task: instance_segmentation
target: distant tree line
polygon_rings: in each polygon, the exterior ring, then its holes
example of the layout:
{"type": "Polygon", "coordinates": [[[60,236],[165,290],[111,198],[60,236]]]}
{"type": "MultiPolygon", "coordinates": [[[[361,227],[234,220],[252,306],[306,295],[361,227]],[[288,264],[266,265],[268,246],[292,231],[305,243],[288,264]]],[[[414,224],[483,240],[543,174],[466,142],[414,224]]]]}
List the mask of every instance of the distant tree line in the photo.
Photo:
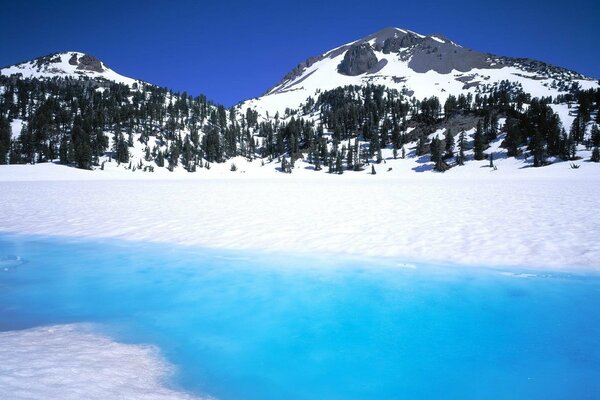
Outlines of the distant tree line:
{"type": "Polygon", "coordinates": [[[406,92],[375,85],[341,87],[319,93],[317,98],[309,97],[298,110],[286,110],[285,114],[262,119],[253,109],[227,108],[208,101],[204,95],[195,97],[146,84],[137,84],[132,87],[107,81],[61,78],[47,80],[0,77],[0,164],[38,163],[57,160],[61,163],[87,169],[100,165],[101,156],[137,168],[165,167],[172,170],[179,165],[190,172],[239,156],[251,159],[257,157],[282,162],[281,171],[291,172],[297,160],[303,158],[317,169],[339,174],[347,170],[362,170],[366,164],[383,162],[382,149],[391,149],[394,158],[406,156],[408,145],[414,143],[414,155],[418,157],[429,155],[437,171],[442,171],[466,161],[465,151],[472,150],[475,160],[487,159],[486,149],[503,133],[502,145],[510,156],[532,156],[534,166],[545,166],[550,156],[572,161],[577,158],[577,146],[584,145],[592,151],[592,161],[599,161],[600,136],[598,132],[600,91],[574,88],[573,92],[554,98],[532,98],[517,85],[506,81],[487,87],[480,93],[449,96],[443,103],[436,97],[417,100],[406,92]],[[559,102],[572,105],[573,125],[565,128],[551,107],[559,102]],[[476,121],[472,139],[462,132],[451,132],[451,122],[460,119],[476,121]],[[136,144],[144,150],[141,158],[131,159],[131,149],[136,144]],[[441,127],[446,129],[444,136],[430,138],[430,134],[441,127]],[[22,121],[18,134],[14,136],[10,125],[22,121]],[[500,118],[507,119],[502,132],[497,124],[500,118]]]}

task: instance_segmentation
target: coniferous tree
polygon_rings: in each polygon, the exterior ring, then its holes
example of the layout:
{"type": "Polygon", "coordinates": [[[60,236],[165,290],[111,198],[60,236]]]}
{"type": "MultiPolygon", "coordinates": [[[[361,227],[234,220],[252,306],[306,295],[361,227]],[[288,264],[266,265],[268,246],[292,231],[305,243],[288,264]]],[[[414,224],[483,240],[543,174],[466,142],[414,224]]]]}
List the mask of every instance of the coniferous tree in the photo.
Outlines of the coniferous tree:
{"type": "Polygon", "coordinates": [[[454,156],[454,137],[450,129],[447,129],[444,140],[445,144],[445,153],[444,158],[450,158],[454,156]]]}
{"type": "Polygon", "coordinates": [[[76,164],[78,168],[85,169],[91,168],[92,158],[92,153],[89,139],[89,135],[80,125],[75,125],[72,130],[71,135],[72,144],[73,148],[73,159],[76,164]]]}
{"type": "Polygon", "coordinates": [[[71,160],[69,158],[69,142],[66,136],[63,136],[60,143],[59,152],[59,160],[61,164],[65,165],[69,164],[71,160]]]}
{"type": "Polygon", "coordinates": [[[315,167],[315,171],[320,171],[321,169],[321,157],[317,154],[316,153],[314,163],[315,167]]]}
{"type": "Polygon", "coordinates": [[[487,137],[487,141],[490,142],[496,140],[498,135],[498,118],[496,114],[493,114],[490,118],[490,124],[487,137]]]}
{"type": "Polygon", "coordinates": [[[10,149],[11,141],[11,128],[9,123],[7,119],[0,114],[0,164],[7,164],[9,160],[8,154],[10,149]]]}
{"type": "Polygon", "coordinates": [[[519,148],[522,143],[522,134],[518,119],[509,118],[506,123],[506,127],[507,135],[501,146],[507,149],[507,155],[510,157],[515,157],[519,155],[519,148]]]}
{"type": "Polygon", "coordinates": [[[480,120],[477,125],[477,127],[474,136],[474,148],[473,146],[474,154],[474,160],[482,160],[485,158],[484,151],[484,147],[483,128],[480,120]]]}
{"type": "Polygon", "coordinates": [[[115,157],[118,163],[125,163],[129,162],[129,151],[127,143],[122,133],[118,133],[115,144],[115,157]]]}
{"type": "Polygon", "coordinates": [[[349,170],[353,170],[354,168],[354,151],[353,147],[349,145],[348,147],[347,158],[347,167],[349,170]]]}
{"type": "MultiPolygon", "coordinates": [[[[600,147],[600,130],[598,127],[598,125],[594,124],[591,129],[591,145],[595,147],[600,147]]],[[[598,113],[599,115],[600,113],[600,109],[598,113]]]]}
{"type": "Polygon", "coordinates": [[[533,163],[534,167],[542,167],[545,163],[546,152],[545,145],[546,145],[542,135],[540,132],[536,132],[532,140],[532,150],[534,158],[533,163]]]}
{"type": "Polygon", "coordinates": [[[466,144],[465,141],[465,132],[461,131],[459,135],[458,147],[459,151],[457,160],[457,164],[462,166],[463,164],[464,166],[465,156],[465,152],[464,154],[466,144]]]}
{"type": "Polygon", "coordinates": [[[164,167],[164,156],[162,151],[158,150],[157,155],[155,159],[155,163],[156,163],[158,167],[164,167]]]}
{"type": "Polygon", "coordinates": [[[434,164],[434,170],[440,172],[445,172],[448,168],[447,164],[443,160],[443,154],[445,146],[444,141],[434,137],[431,142],[431,159],[434,164]]]}
{"type": "Polygon", "coordinates": [[[427,153],[429,149],[429,145],[427,136],[423,133],[419,136],[419,138],[417,143],[416,152],[417,156],[421,156],[427,153]]]}
{"type": "Polygon", "coordinates": [[[600,149],[597,145],[593,150],[592,152],[591,161],[596,163],[600,162],[600,149]]]}
{"type": "Polygon", "coordinates": [[[339,174],[343,174],[343,164],[342,157],[341,153],[338,153],[336,159],[336,172],[339,174]]]}

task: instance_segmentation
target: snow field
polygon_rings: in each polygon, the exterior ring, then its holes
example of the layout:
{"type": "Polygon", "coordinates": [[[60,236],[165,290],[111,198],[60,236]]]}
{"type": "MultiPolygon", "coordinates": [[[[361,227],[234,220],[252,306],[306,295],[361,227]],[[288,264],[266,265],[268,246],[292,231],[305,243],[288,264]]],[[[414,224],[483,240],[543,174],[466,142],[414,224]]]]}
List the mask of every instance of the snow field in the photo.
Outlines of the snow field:
{"type": "MultiPolygon", "coordinates": [[[[178,180],[165,174],[164,179],[79,180],[86,174],[100,176],[100,172],[82,171],[51,165],[59,179],[69,179],[68,174],[75,174],[70,181],[8,181],[19,177],[16,169],[4,180],[0,174],[0,231],[18,233],[83,237],[112,237],[130,240],[154,241],[222,248],[290,252],[328,253],[379,257],[393,257],[399,260],[467,265],[479,267],[514,266],[529,268],[600,270],[600,243],[593,238],[600,237],[600,215],[596,212],[600,193],[600,175],[594,165],[574,170],[563,164],[538,169],[530,168],[509,173],[503,165],[494,172],[483,162],[451,169],[457,173],[418,173],[387,175],[379,164],[376,176],[363,173],[336,175],[319,174],[300,168],[298,174],[282,174],[270,169],[264,176],[222,172],[210,180],[188,173],[189,178],[178,180]],[[546,168],[554,168],[555,175],[548,174],[546,168]]],[[[514,162],[508,159],[497,161],[502,165],[514,162]]],[[[21,166],[25,172],[39,166],[21,166]]],[[[120,171],[121,178],[129,175],[120,171]]]]}
{"type": "Polygon", "coordinates": [[[96,400],[113,399],[186,400],[199,399],[183,393],[168,389],[164,385],[164,380],[172,371],[172,367],[163,362],[156,349],[150,346],[121,344],[99,335],[88,333],[88,326],[80,324],[73,324],[36,328],[19,331],[0,332],[0,398],[15,400],[38,399],[55,399],[74,400],[85,399],[96,400]]]}

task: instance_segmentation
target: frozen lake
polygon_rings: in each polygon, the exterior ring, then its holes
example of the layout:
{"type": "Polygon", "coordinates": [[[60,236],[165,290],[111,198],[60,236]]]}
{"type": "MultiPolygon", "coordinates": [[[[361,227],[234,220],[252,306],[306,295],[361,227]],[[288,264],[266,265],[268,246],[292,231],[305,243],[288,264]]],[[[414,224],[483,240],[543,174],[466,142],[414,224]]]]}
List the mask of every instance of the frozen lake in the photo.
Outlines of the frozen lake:
{"type": "MultiPolygon", "coordinates": [[[[402,263],[390,259],[302,256],[218,250],[163,244],[109,240],[80,240],[4,234],[0,236],[0,398],[27,398],[53,379],[75,383],[86,372],[86,362],[103,362],[98,355],[121,343],[126,349],[159,349],[142,356],[158,357],[175,370],[161,377],[160,384],[176,393],[227,400],[366,399],[479,399],[491,396],[498,399],[600,399],[600,275],[501,269],[460,268],[402,263]],[[49,337],[43,326],[53,326],[64,335],[64,341],[49,337]],[[74,377],[51,377],[57,371],[71,371],[74,377]],[[36,345],[19,354],[20,346],[30,346],[34,336],[36,345]],[[85,341],[87,354],[75,358],[85,341]],[[94,337],[111,339],[94,341],[94,337]]],[[[124,384],[119,394],[107,382],[137,360],[135,350],[121,360],[116,350],[110,364],[94,369],[99,376],[106,373],[107,387],[89,387],[88,398],[108,398],[117,394],[148,399],[143,387],[124,384]]],[[[63,385],[61,398],[77,398],[67,383],[63,385]]]]}

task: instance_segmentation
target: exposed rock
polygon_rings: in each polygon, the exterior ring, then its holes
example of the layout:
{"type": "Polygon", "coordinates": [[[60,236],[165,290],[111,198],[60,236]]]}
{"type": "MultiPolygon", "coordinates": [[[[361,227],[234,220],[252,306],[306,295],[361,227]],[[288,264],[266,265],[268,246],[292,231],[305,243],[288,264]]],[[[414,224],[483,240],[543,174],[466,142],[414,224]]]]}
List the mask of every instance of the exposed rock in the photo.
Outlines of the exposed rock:
{"type": "Polygon", "coordinates": [[[428,37],[418,46],[413,49],[409,63],[410,68],[419,73],[424,73],[433,70],[439,73],[447,74],[455,70],[463,72],[471,71],[474,68],[493,68],[489,60],[489,55],[460,47],[448,42],[442,43],[428,37]]]}
{"type": "Polygon", "coordinates": [[[464,84],[462,88],[462,90],[467,90],[474,87],[478,87],[480,84],[480,82],[478,81],[472,81],[474,82],[469,82],[464,84]]]}
{"type": "Polygon", "coordinates": [[[407,139],[411,141],[417,141],[421,135],[428,135],[439,129],[450,129],[454,136],[462,131],[466,131],[476,127],[481,118],[475,115],[458,113],[447,118],[434,125],[421,122],[413,121],[409,121],[409,127],[415,128],[411,132],[406,135],[407,139]]]}
{"type": "Polygon", "coordinates": [[[365,43],[361,43],[350,46],[345,55],[343,60],[338,66],[338,71],[339,73],[351,76],[356,76],[365,73],[375,66],[379,62],[373,50],[369,44],[365,43]]]}
{"type": "Polygon", "coordinates": [[[78,58],[76,53],[73,53],[70,59],[69,60],[69,64],[72,65],[78,65],[78,58]]]}
{"type": "Polygon", "coordinates": [[[35,60],[34,59],[34,64],[36,67],[38,69],[49,66],[50,64],[57,63],[61,61],[60,56],[59,54],[51,54],[46,56],[40,57],[35,60]]]}
{"type": "Polygon", "coordinates": [[[384,41],[382,49],[383,53],[388,54],[397,52],[401,49],[410,47],[420,43],[424,40],[423,39],[413,34],[404,34],[404,35],[396,37],[389,38],[384,41]]]}
{"type": "Polygon", "coordinates": [[[473,74],[469,74],[471,75],[466,75],[454,78],[456,80],[463,83],[468,83],[473,81],[477,77],[473,74]]]}
{"type": "Polygon", "coordinates": [[[77,69],[82,70],[92,71],[102,73],[100,72],[105,72],[101,62],[96,58],[87,54],[82,56],[79,60],[79,64],[77,69]]]}

